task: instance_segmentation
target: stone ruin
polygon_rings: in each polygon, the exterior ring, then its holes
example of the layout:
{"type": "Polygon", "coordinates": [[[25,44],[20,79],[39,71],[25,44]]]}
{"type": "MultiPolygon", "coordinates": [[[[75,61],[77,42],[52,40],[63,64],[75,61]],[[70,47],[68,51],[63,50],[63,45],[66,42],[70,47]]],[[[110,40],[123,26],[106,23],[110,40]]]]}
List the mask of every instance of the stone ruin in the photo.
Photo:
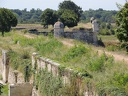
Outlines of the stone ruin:
{"type": "Polygon", "coordinates": [[[97,36],[99,29],[99,24],[98,24],[96,19],[92,17],[90,20],[92,25],[92,29],[80,29],[82,30],[78,29],[80,30],[76,29],[78,30],[66,31],[64,29],[64,25],[61,21],[57,21],[54,25],[54,33],[53,31],[49,32],[41,32],[29,30],[29,34],[30,33],[38,35],[42,35],[41,34],[45,36],[46,36],[50,33],[54,34],[55,39],[56,38],[61,37],[67,38],[74,39],[89,43],[90,44],[98,45],[98,41],[97,36]]]}
{"type": "MultiPolygon", "coordinates": [[[[60,72],[59,66],[61,66],[60,64],[53,61],[47,58],[41,57],[36,53],[33,53],[32,56],[32,67],[35,68],[33,67],[37,66],[37,70],[41,70],[44,69],[51,73],[53,74],[51,75],[58,77],[56,76],[61,76],[62,77],[62,81],[65,87],[66,83],[68,85],[70,85],[71,81],[70,80],[72,72],[74,72],[74,70],[70,68],[65,68],[65,69],[61,75],[60,75],[59,70],[60,72]]],[[[83,82],[78,76],[77,78],[77,82],[76,84],[79,92],[81,92],[83,87],[84,90],[83,95],[84,96],[98,96],[96,93],[95,89],[93,87],[89,88],[88,89],[88,85],[81,83],[83,82]]],[[[36,92],[36,90],[34,94],[38,93],[36,92]]]]}
{"type": "MultiPolygon", "coordinates": [[[[33,87],[33,84],[28,82],[26,83],[17,83],[17,81],[18,71],[14,70],[16,71],[13,71],[13,74],[16,75],[11,78],[14,78],[15,76],[14,82],[9,85],[9,96],[39,96],[38,93],[38,89],[37,91],[34,85],[33,87]]],[[[47,69],[47,71],[52,73],[54,77],[55,76],[60,76],[59,69],[60,64],[53,61],[47,58],[41,57],[36,53],[33,53],[32,56],[32,65],[33,69],[35,65],[37,66],[37,70],[42,69],[47,69]]],[[[2,77],[3,75],[3,80],[5,83],[9,82],[8,76],[9,74],[9,64],[8,51],[4,50],[2,50],[2,63],[3,73],[2,77]]],[[[69,68],[66,68],[62,75],[61,74],[63,81],[63,83],[66,84],[70,84],[71,72],[72,74],[73,70],[69,68]]],[[[96,96],[96,94],[95,90],[92,88],[93,89],[88,89],[88,88],[85,84],[84,87],[85,85],[85,90],[84,94],[86,94],[83,96],[94,96],[93,94],[95,94],[95,95],[96,96]]],[[[77,86],[80,90],[78,91],[81,91],[81,87],[82,89],[83,87],[82,83],[79,82],[82,82],[81,79],[77,78],[78,82],[77,81],[77,86]]]]}
{"type": "Polygon", "coordinates": [[[75,39],[89,43],[96,45],[98,45],[98,41],[97,36],[99,30],[99,26],[98,25],[97,20],[92,17],[91,19],[92,29],[93,30],[86,30],[88,29],[82,30],[74,30],[71,32],[65,32],[64,29],[64,24],[62,22],[58,21],[54,24],[54,37],[56,38],[61,37],[75,39]]]}
{"type": "Polygon", "coordinates": [[[2,65],[2,74],[3,82],[6,83],[8,82],[9,68],[9,56],[7,55],[8,51],[6,50],[2,50],[2,63],[1,61],[2,65]]]}
{"type": "Polygon", "coordinates": [[[32,96],[32,92],[33,84],[29,83],[30,82],[24,83],[17,83],[18,75],[18,71],[14,70],[16,71],[13,71],[13,76],[12,74],[11,78],[14,78],[14,82],[12,83],[10,83],[10,81],[9,77],[10,71],[8,70],[10,70],[9,66],[10,68],[9,63],[9,58],[10,60],[9,55],[7,50],[2,50],[2,63],[1,61],[2,69],[2,75],[3,81],[2,79],[3,83],[4,84],[9,83],[9,95],[7,96],[32,96]]]}

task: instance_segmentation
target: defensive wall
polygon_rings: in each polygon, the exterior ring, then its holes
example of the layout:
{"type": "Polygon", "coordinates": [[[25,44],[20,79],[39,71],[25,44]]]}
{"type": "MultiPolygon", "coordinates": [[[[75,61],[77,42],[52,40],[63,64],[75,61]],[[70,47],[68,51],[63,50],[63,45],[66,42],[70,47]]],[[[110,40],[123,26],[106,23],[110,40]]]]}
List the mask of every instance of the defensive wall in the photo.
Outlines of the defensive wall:
{"type": "MultiPolygon", "coordinates": [[[[53,74],[53,76],[61,76],[63,84],[66,85],[66,84],[70,85],[71,83],[72,73],[76,71],[70,68],[65,68],[63,71],[63,73],[60,73],[61,64],[58,63],[47,58],[42,57],[36,53],[33,53],[32,56],[32,67],[35,68],[33,67],[37,66],[37,73],[39,69],[40,70],[44,69],[53,74]]],[[[14,82],[9,85],[9,96],[39,96],[38,94],[38,90],[36,90],[32,83],[26,82],[28,83],[18,83],[17,84],[16,79],[13,75],[12,78],[14,78],[14,82]],[[33,91],[34,90],[36,91],[33,91]],[[36,95],[33,95],[34,94],[36,95]]],[[[83,74],[82,73],[78,73],[78,77],[77,75],[76,80],[77,81],[75,86],[76,86],[78,90],[77,91],[81,92],[81,91],[83,92],[83,96],[97,96],[94,86],[91,85],[91,87],[88,85],[83,83],[83,78],[82,80],[79,76],[79,74],[83,74]]],[[[3,74],[4,72],[3,79],[6,84],[8,80],[9,83],[9,79],[5,77],[8,77],[9,73],[8,74],[9,70],[9,69],[6,64],[10,65],[7,63],[5,63],[2,68],[3,68],[3,74]],[[7,79],[4,79],[5,78],[7,79]]],[[[2,54],[3,58],[2,58],[4,62],[9,59],[5,59],[8,57],[8,51],[4,50],[3,49],[2,54]]]]}
{"type": "Polygon", "coordinates": [[[98,41],[97,36],[99,29],[99,27],[97,21],[93,18],[91,21],[92,25],[92,29],[81,29],[77,30],[79,29],[70,31],[65,31],[65,28],[63,23],[59,21],[57,21],[54,25],[54,31],[48,32],[38,32],[38,30],[34,29],[29,30],[29,34],[30,33],[38,35],[44,34],[42,35],[47,36],[49,33],[54,34],[54,37],[57,38],[61,37],[66,38],[74,39],[82,41],[88,43],[95,45],[98,45],[98,41]]]}

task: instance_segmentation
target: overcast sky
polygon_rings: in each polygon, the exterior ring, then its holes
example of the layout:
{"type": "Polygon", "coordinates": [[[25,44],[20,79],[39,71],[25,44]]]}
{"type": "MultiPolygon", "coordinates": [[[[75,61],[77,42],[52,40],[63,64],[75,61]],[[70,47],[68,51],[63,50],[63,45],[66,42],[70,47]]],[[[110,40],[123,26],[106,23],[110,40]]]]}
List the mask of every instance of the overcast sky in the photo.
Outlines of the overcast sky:
{"type": "MultiPolygon", "coordinates": [[[[60,3],[64,1],[65,0],[0,0],[0,7],[2,7],[10,9],[19,9],[23,10],[21,9],[27,8],[27,10],[29,10],[33,8],[35,9],[40,8],[38,9],[45,10],[46,8],[50,8],[56,10],[58,9],[59,2],[60,3]]],[[[116,3],[118,3],[124,5],[126,1],[124,0],[70,0],[72,1],[82,8],[83,10],[94,9],[94,10],[97,9],[101,8],[105,10],[118,10],[117,5],[116,7],[116,3]]]]}

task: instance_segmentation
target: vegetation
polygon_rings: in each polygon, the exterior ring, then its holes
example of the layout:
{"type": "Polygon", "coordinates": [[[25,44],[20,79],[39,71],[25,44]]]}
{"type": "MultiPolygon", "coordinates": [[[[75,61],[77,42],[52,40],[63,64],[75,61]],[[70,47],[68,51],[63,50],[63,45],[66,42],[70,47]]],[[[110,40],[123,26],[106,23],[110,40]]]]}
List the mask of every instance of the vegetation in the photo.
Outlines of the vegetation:
{"type": "MultiPolygon", "coordinates": [[[[13,29],[11,33],[5,33],[5,38],[0,38],[0,47],[9,50],[10,62],[11,67],[16,70],[18,70],[24,73],[24,77],[25,81],[29,81],[29,80],[33,71],[34,75],[34,83],[41,96],[61,96],[59,95],[66,96],[82,96],[86,86],[86,91],[93,92],[95,92],[95,95],[102,96],[127,96],[128,94],[128,66],[122,62],[116,62],[112,56],[108,56],[104,53],[99,53],[92,48],[92,46],[75,40],[72,42],[74,45],[73,47],[69,47],[61,42],[60,42],[62,38],[60,39],[55,39],[51,34],[47,37],[43,36],[37,36],[34,38],[28,38],[24,36],[26,33],[18,32],[14,30],[13,29]],[[53,60],[59,63],[60,64],[59,69],[59,75],[58,77],[54,77],[52,73],[47,72],[47,69],[40,69],[36,70],[37,66],[36,65],[34,69],[31,68],[31,53],[36,51],[37,52],[42,56],[53,60]],[[71,83],[69,84],[64,85],[62,77],[66,72],[67,67],[73,70],[71,74],[71,78],[70,79],[71,83]],[[80,84],[81,82],[81,89],[78,88],[77,84],[78,80],[80,84]],[[27,68],[28,70],[25,69],[27,68]]],[[[100,34],[104,35],[112,35],[114,34],[112,22],[116,22],[112,19],[114,18],[109,18],[109,16],[112,17],[112,15],[116,13],[116,11],[107,11],[100,9],[96,10],[96,12],[100,14],[96,14],[94,10],[89,10],[89,11],[88,15],[85,11],[85,14],[84,12],[81,18],[82,22],[90,21],[90,17],[94,16],[95,17],[99,19],[99,22],[104,21],[106,22],[104,23],[100,23],[100,34]],[[107,12],[105,13],[103,15],[103,12],[107,12]],[[105,16],[105,18],[102,17],[105,16]],[[110,14],[108,15],[105,14],[110,14]]],[[[80,16],[82,11],[80,7],[76,5],[71,1],[65,1],[61,3],[60,2],[58,14],[62,14],[60,18],[68,27],[72,27],[76,25],[80,19],[80,16]],[[71,3],[72,7],[69,6],[71,3]],[[73,10],[76,8],[78,10],[73,10]],[[67,19],[72,19],[70,20],[67,19]]],[[[48,18],[52,18],[57,16],[55,11],[51,9],[46,9],[47,10],[44,10],[41,19],[42,17],[42,24],[45,25],[53,24],[54,20],[52,19],[49,20],[48,18]],[[46,21],[43,20],[45,16],[46,16],[46,21]]],[[[30,14],[25,16],[29,16],[31,13],[36,14],[37,11],[41,14],[41,10],[36,11],[34,9],[30,10],[30,14]]],[[[118,49],[113,46],[108,45],[107,50],[116,50],[118,49]]],[[[114,36],[109,37],[108,41],[108,36],[106,36],[107,40],[105,43],[106,46],[109,41],[110,39],[115,40],[114,36]]],[[[22,16],[23,14],[18,9],[16,13],[22,16]]],[[[122,28],[125,28],[127,24],[122,23],[118,25],[125,26],[122,28]]],[[[22,10],[24,14],[27,14],[27,10],[22,10]]],[[[126,42],[127,38],[127,36],[126,36],[125,40],[121,40],[126,42]]],[[[126,17],[123,19],[122,17],[121,19],[126,21],[126,17]]],[[[25,22],[20,22],[23,23],[30,22],[32,21],[27,21],[25,22]]],[[[121,11],[122,13],[124,9],[122,7],[121,11]]],[[[116,16],[121,15],[119,12],[116,16]]],[[[32,19],[38,21],[36,22],[41,22],[36,19],[32,19]]],[[[120,23],[119,21],[116,23],[120,23]]],[[[112,42],[110,43],[114,43],[116,42],[112,42]]],[[[122,15],[125,16],[126,14],[122,15]]],[[[29,36],[30,34],[27,33],[29,36]]],[[[118,19],[120,19],[119,16],[118,19]]],[[[28,18],[25,19],[28,20],[28,18]]]]}
{"type": "Polygon", "coordinates": [[[124,7],[120,9],[116,16],[116,22],[117,26],[118,26],[116,30],[117,38],[122,42],[127,42],[128,40],[128,23],[127,25],[128,19],[127,20],[128,10],[128,3],[127,3],[123,6],[124,7]]]}
{"type": "Polygon", "coordinates": [[[8,96],[8,92],[9,88],[8,90],[8,85],[3,85],[1,86],[0,84],[0,87],[3,87],[1,89],[0,96],[8,96]]]}
{"type": "Polygon", "coordinates": [[[90,22],[90,18],[92,17],[96,18],[101,22],[114,23],[115,23],[115,16],[117,12],[118,11],[112,10],[104,10],[101,8],[100,8],[96,10],[91,9],[87,10],[86,10],[82,13],[81,20],[83,22],[90,22]]]}
{"type": "MultiPolygon", "coordinates": [[[[52,13],[55,13],[47,16],[49,17],[49,16],[53,18],[55,15],[55,19],[51,21],[56,21],[56,13],[57,15],[58,13],[57,18],[62,18],[62,23],[65,19],[65,27],[66,25],[67,24],[71,24],[69,23],[68,23],[67,19],[70,18],[75,22],[74,24],[78,23],[80,20],[80,22],[84,22],[85,23],[90,22],[90,18],[93,17],[97,18],[100,22],[115,23],[115,16],[117,12],[118,11],[112,10],[104,10],[100,8],[100,9],[95,10],[91,9],[83,11],[82,11],[80,7],[75,4],[74,2],[70,1],[65,1],[61,3],[60,2],[59,8],[58,10],[54,10],[50,9],[52,13]],[[68,14],[71,13],[68,11],[71,11],[72,14],[68,14]],[[60,16],[63,15],[63,17],[60,16]],[[72,15],[73,13],[73,17],[72,15]],[[67,17],[64,17],[65,16],[67,17]]],[[[39,9],[32,9],[29,11],[27,11],[27,9],[22,10],[16,9],[12,9],[12,13],[13,11],[16,15],[18,19],[18,23],[24,23],[22,24],[27,23],[27,24],[30,23],[40,23],[41,25],[43,18],[40,16],[47,10],[48,12],[48,9],[43,10],[39,9]]]]}
{"type": "Polygon", "coordinates": [[[74,3],[75,2],[69,1],[63,1],[63,2],[59,4],[59,12],[60,18],[64,24],[65,26],[72,27],[76,26],[77,24],[80,20],[80,19],[82,12],[82,8],[81,8],[74,3]]]}
{"type": "Polygon", "coordinates": [[[43,11],[40,9],[34,9],[34,8],[29,11],[27,11],[26,7],[24,10],[14,9],[10,10],[15,13],[18,19],[18,23],[25,24],[23,23],[29,24],[31,24],[36,23],[34,24],[38,23],[41,23],[40,17],[43,11]]]}
{"type": "Polygon", "coordinates": [[[41,22],[43,23],[41,23],[44,27],[44,28],[49,25],[54,25],[58,18],[56,11],[55,11],[51,9],[48,8],[44,10],[41,16],[41,22]]]}
{"type": "Polygon", "coordinates": [[[0,32],[2,32],[2,36],[4,36],[4,32],[9,32],[11,29],[11,27],[15,27],[17,24],[17,19],[15,15],[8,9],[4,8],[0,8],[0,32]]]}
{"type": "MultiPolygon", "coordinates": [[[[96,90],[94,90],[99,96],[103,96],[105,94],[111,96],[117,96],[117,94],[122,94],[122,96],[126,96],[128,95],[127,80],[127,75],[128,69],[127,65],[126,65],[121,62],[116,63],[113,58],[114,57],[107,56],[104,52],[103,54],[99,56],[98,53],[93,50],[90,45],[84,44],[80,42],[76,41],[72,42],[77,45],[70,48],[65,45],[63,45],[59,40],[55,39],[50,36],[49,37],[39,36],[36,38],[29,38],[23,37],[24,33],[20,33],[20,34],[13,31],[14,32],[6,33],[4,38],[0,38],[0,47],[5,48],[3,49],[7,48],[11,50],[10,53],[11,58],[10,59],[11,66],[15,69],[19,70],[23,73],[26,66],[31,66],[31,62],[30,53],[37,51],[35,52],[37,52],[44,57],[50,58],[51,59],[61,64],[60,71],[61,75],[63,72],[67,67],[72,69],[74,70],[74,74],[72,76],[72,86],[67,85],[64,87],[62,82],[62,78],[58,77],[59,78],[56,78],[51,74],[44,70],[38,70],[38,74],[35,74],[37,78],[35,83],[37,87],[40,91],[40,93],[44,92],[44,96],[46,95],[55,94],[55,96],[60,96],[57,94],[64,94],[64,96],[69,96],[68,93],[71,96],[74,96],[74,94],[77,94],[77,96],[81,96],[79,92],[78,94],[78,90],[79,89],[75,90],[76,86],[75,79],[79,74],[77,73],[81,73],[81,76],[84,84],[87,85],[88,90],[93,90],[90,88],[94,88],[96,90]],[[19,41],[19,44],[17,44],[17,41],[19,41]],[[43,73],[45,74],[40,74],[43,73]]],[[[32,71],[33,70],[30,71],[30,75],[32,71]]]]}
{"type": "Polygon", "coordinates": [[[69,10],[66,9],[64,10],[59,10],[61,11],[60,15],[61,13],[60,18],[60,20],[63,22],[64,26],[71,27],[77,26],[79,16],[78,18],[78,16],[74,11],[67,9],[69,10]]]}

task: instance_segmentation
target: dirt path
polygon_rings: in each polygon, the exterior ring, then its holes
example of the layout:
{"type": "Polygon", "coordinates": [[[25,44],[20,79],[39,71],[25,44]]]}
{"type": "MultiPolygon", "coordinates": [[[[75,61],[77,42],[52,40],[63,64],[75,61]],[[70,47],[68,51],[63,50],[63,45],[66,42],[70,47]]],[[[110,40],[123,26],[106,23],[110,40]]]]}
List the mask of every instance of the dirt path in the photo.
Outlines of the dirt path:
{"type": "MultiPolygon", "coordinates": [[[[114,57],[115,61],[118,61],[116,62],[121,61],[122,61],[128,64],[128,56],[127,56],[120,54],[115,53],[102,50],[98,49],[95,49],[95,51],[98,51],[99,55],[105,52],[106,54],[114,57]]],[[[61,42],[65,45],[69,46],[70,47],[74,46],[75,45],[71,42],[73,41],[69,39],[68,41],[66,40],[62,40],[61,42]]]]}
{"type": "Polygon", "coordinates": [[[122,61],[128,64],[128,56],[126,56],[124,55],[111,52],[109,52],[101,50],[97,50],[99,54],[103,53],[104,52],[108,55],[113,56],[115,60],[115,61],[119,62],[117,61],[122,61]]]}
{"type": "Polygon", "coordinates": [[[67,46],[70,47],[74,46],[73,41],[72,39],[65,39],[61,40],[62,43],[67,46]]]}

